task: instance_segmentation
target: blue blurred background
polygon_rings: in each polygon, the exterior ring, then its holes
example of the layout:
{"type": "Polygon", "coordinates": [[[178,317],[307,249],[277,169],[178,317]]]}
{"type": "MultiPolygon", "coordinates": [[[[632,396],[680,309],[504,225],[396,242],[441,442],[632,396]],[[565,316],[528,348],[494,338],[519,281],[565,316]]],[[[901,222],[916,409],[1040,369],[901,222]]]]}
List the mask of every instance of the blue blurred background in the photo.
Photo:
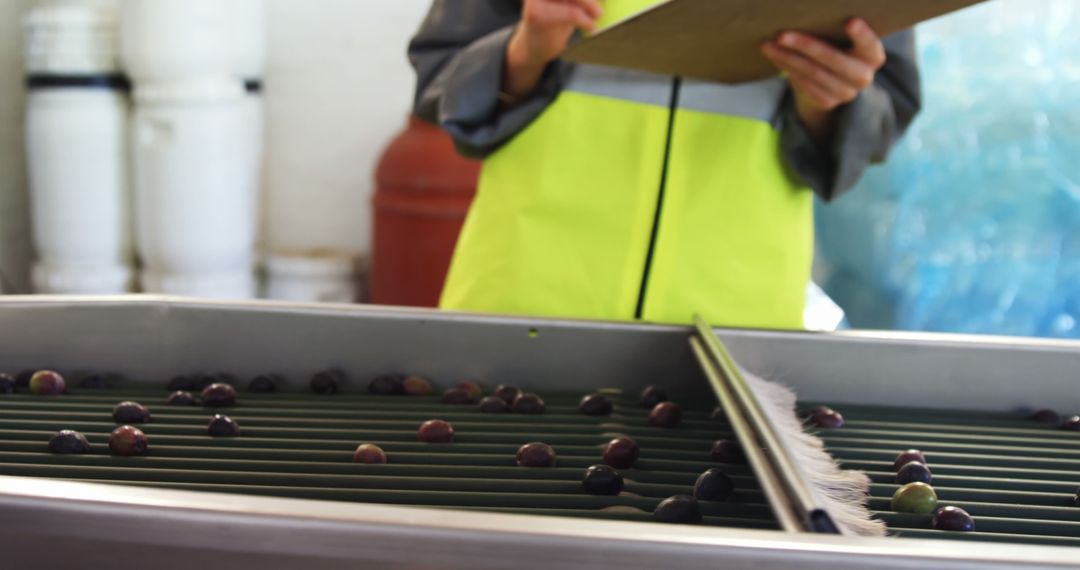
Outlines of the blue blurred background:
{"type": "Polygon", "coordinates": [[[845,310],[851,327],[1080,338],[1080,35],[1080,5],[1074,0],[997,0],[921,26],[918,31],[924,79],[925,110],[885,165],[873,168],[855,191],[830,205],[818,207],[819,262],[815,278],[845,310]]]}

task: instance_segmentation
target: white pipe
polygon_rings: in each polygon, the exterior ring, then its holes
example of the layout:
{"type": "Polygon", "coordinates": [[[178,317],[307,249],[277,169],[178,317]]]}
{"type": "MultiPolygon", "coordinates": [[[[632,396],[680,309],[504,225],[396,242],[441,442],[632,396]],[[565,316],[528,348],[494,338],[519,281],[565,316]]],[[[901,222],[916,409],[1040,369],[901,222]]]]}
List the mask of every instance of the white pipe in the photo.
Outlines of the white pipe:
{"type": "Polygon", "coordinates": [[[126,177],[128,104],[122,92],[100,88],[63,88],[32,91],[28,98],[26,125],[26,140],[30,182],[33,235],[38,255],[33,274],[35,287],[39,292],[100,294],[121,293],[128,290],[131,278],[131,252],[129,200],[126,177]]]}
{"type": "Polygon", "coordinates": [[[110,2],[74,3],[53,2],[40,5],[23,20],[26,37],[24,52],[27,73],[35,77],[50,77],[51,81],[37,81],[28,96],[25,129],[34,243],[38,257],[33,269],[33,283],[38,292],[77,294],[116,294],[131,290],[133,255],[128,168],[128,102],[126,93],[107,80],[117,74],[115,4],[110,2]],[[76,84],[60,85],[77,79],[76,84]]]}
{"type": "Polygon", "coordinates": [[[262,0],[125,0],[122,5],[121,52],[126,70],[135,83],[199,79],[208,77],[253,78],[261,76],[265,61],[265,14],[262,0]]]}
{"type": "Polygon", "coordinates": [[[144,268],[143,288],[150,292],[238,298],[255,296],[254,268],[259,179],[262,153],[262,117],[258,106],[245,92],[240,81],[212,81],[165,85],[142,85],[137,87],[133,145],[134,149],[138,249],[144,268]]]}

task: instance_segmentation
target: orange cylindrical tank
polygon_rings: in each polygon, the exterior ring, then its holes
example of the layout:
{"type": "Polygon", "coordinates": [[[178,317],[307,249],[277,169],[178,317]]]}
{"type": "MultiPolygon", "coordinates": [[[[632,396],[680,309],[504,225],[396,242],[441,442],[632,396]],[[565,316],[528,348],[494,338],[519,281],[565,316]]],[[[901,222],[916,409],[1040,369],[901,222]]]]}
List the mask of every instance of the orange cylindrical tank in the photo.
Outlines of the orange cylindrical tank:
{"type": "Polygon", "coordinates": [[[371,274],[371,302],[381,304],[433,307],[437,304],[459,233],[475,192],[481,163],[463,158],[456,153],[451,137],[440,129],[411,115],[407,127],[388,146],[380,160],[376,173],[376,190],[373,199],[374,224],[373,259],[371,274]]]}

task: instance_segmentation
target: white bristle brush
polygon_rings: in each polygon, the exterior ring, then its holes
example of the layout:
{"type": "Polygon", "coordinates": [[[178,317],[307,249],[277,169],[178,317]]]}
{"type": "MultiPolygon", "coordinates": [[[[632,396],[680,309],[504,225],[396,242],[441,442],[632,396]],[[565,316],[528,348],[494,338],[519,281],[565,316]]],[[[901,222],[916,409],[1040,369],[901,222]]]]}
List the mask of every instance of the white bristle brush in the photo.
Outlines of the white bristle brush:
{"type": "Polygon", "coordinates": [[[791,389],[778,383],[765,380],[739,367],[749,389],[754,393],[762,412],[774,428],[775,433],[791,454],[791,460],[798,465],[820,504],[832,517],[834,524],[846,534],[877,537],[886,535],[886,527],[882,521],[874,519],[866,505],[870,483],[868,476],[862,472],[842,469],[825,449],[822,440],[814,435],[806,432],[796,412],[796,393],[791,389]]]}

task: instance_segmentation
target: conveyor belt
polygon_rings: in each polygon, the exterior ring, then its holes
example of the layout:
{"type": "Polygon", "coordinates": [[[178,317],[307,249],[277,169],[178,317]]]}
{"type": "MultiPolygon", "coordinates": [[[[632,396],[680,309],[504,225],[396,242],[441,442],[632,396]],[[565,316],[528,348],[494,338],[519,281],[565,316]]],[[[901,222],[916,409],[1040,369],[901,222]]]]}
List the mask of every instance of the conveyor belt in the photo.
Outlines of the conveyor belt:
{"type": "Polygon", "coordinates": [[[710,419],[711,409],[686,410],[681,428],[665,429],[646,426],[647,413],[628,398],[612,396],[616,411],[609,417],[588,417],[576,411],[582,394],[543,394],[548,409],[544,415],[481,414],[476,407],[442,404],[438,397],[384,396],[351,393],[326,396],[303,393],[252,394],[241,391],[238,407],[219,410],[166,405],[167,391],[141,384],[103,390],[74,389],[64,396],[46,397],[20,393],[0,396],[0,474],[258,495],[648,521],[658,502],[675,494],[690,494],[696,477],[710,467],[721,467],[733,478],[738,491],[731,502],[701,504],[705,524],[749,528],[777,528],[748,466],[714,464],[710,455],[712,441],[725,435],[726,426],[710,419]],[[580,480],[587,466],[602,463],[602,445],[621,434],[632,437],[642,449],[636,468],[621,471],[626,481],[623,494],[615,497],[586,495],[580,480]],[[151,447],[146,457],[111,457],[107,445],[108,433],[117,426],[110,415],[114,404],[131,399],[149,407],[154,421],[138,426],[147,434],[151,447]],[[86,435],[93,447],[88,455],[53,455],[46,450],[49,438],[60,429],[74,429],[86,435]],[[558,457],[555,468],[516,467],[515,454],[520,445],[540,440],[554,447],[558,457]],[[454,444],[418,443],[415,430],[424,421],[435,418],[451,421],[455,430],[454,444]],[[241,438],[212,438],[205,434],[209,418],[220,411],[240,424],[241,438]],[[376,443],[386,451],[390,462],[385,465],[352,464],[352,454],[359,443],[376,443]]]}
{"type": "MultiPolygon", "coordinates": [[[[710,419],[711,407],[707,402],[683,402],[686,417],[680,429],[662,429],[645,426],[646,412],[629,396],[612,395],[616,412],[606,419],[580,415],[576,409],[580,394],[543,394],[549,408],[545,415],[480,414],[474,406],[443,405],[437,397],[379,396],[353,393],[323,396],[304,393],[252,394],[241,391],[238,407],[222,410],[239,423],[244,434],[238,438],[210,438],[204,429],[214,410],[166,405],[167,391],[143,383],[103,390],[74,389],[64,396],[0,395],[0,474],[245,494],[643,521],[663,498],[689,493],[699,473],[718,466],[733,477],[738,491],[733,502],[702,504],[706,525],[775,529],[775,522],[747,466],[714,464],[708,452],[714,439],[731,436],[725,424],[710,419]],[[619,435],[633,436],[643,450],[636,468],[622,471],[627,485],[618,497],[591,496],[580,488],[584,468],[601,462],[602,444],[619,435]],[[136,400],[151,408],[154,422],[140,426],[151,440],[147,457],[111,457],[107,445],[113,405],[124,400],[136,400]],[[558,467],[532,469],[515,466],[514,455],[520,444],[544,440],[558,452],[558,467]],[[89,455],[52,455],[46,449],[47,440],[60,428],[83,431],[94,447],[89,455]],[[455,443],[428,444],[415,441],[418,424],[436,417],[454,424],[455,443]],[[381,445],[391,460],[386,466],[351,463],[354,447],[365,442],[381,445]]],[[[867,471],[874,482],[870,506],[896,536],[1005,541],[1080,546],[1080,509],[1072,505],[1080,475],[1080,435],[1033,422],[1019,414],[901,409],[876,406],[836,405],[848,422],[844,428],[820,431],[829,449],[847,467],[867,471]],[[977,533],[930,531],[930,516],[890,512],[889,500],[897,487],[891,465],[898,452],[914,447],[926,453],[941,504],[962,507],[975,517],[977,533]]]]}
{"type": "MultiPolygon", "coordinates": [[[[1080,481],[1080,432],[1067,431],[1030,420],[1024,414],[944,410],[924,410],[878,406],[832,405],[845,416],[845,427],[819,431],[830,452],[847,468],[865,470],[873,481],[869,506],[887,523],[893,535],[912,537],[1015,542],[1080,546],[1080,509],[1072,504],[1080,481]],[[923,451],[933,474],[933,484],[941,505],[961,507],[975,518],[976,533],[931,531],[930,515],[892,513],[889,500],[898,487],[892,465],[898,453],[911,447],[923,451]]],[[[807,409],[820,404],[805,404],[807,409]]]]}

